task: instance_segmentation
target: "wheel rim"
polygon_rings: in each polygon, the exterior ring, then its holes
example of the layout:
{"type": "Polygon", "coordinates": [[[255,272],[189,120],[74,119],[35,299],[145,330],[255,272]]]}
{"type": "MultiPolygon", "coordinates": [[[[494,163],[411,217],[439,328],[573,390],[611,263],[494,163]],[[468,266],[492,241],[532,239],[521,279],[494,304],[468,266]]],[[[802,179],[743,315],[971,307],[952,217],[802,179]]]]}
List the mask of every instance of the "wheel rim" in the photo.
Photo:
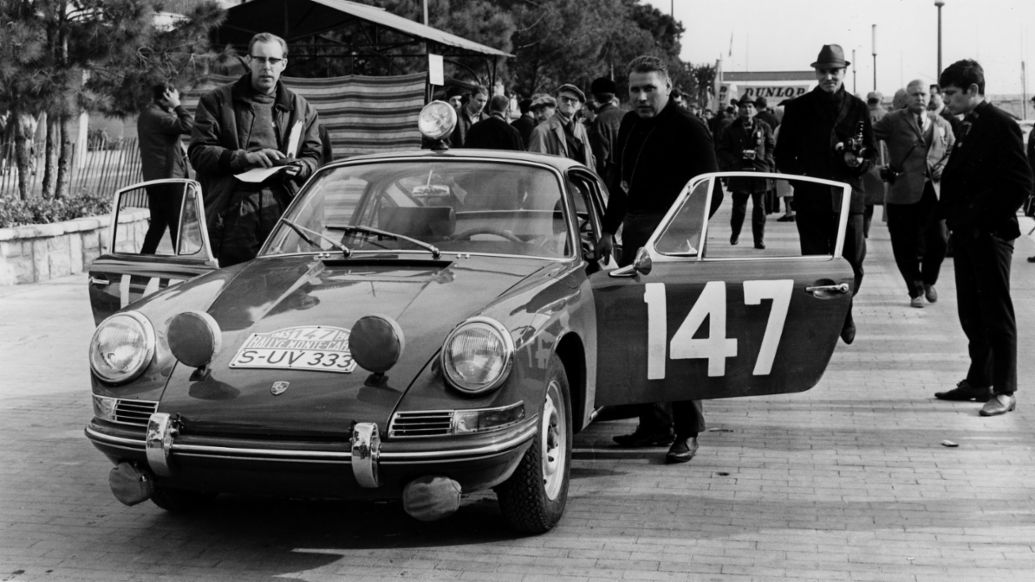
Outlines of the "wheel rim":
{"type": "Polygon", "coordinates": [[[551,381],[547,388],[543,412],[541,420],[540,435],[541,460],[544,489],[548,498],[552,500],[557,498],[564,482],[565,465],[567,457],[566,421],[559,387],[556,381],[551,381]]]}

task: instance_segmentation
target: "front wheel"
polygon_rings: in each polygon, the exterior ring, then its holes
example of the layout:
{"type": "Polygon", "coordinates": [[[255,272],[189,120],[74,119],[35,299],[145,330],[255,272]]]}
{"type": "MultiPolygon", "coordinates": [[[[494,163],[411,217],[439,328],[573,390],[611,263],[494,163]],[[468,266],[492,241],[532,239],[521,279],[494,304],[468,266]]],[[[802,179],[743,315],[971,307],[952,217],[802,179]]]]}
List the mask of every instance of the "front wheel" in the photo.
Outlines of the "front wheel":
{"type": "Polygon", "coordinates": [[[565,508],[569,484],[572,440],[569,387],[565,371],[558,357],[553,355],[548,369],[545,394],[540,410],[538,430],[534,440],[511,477],[495,489],[503,516],[512,527],[524,533],[536,534],[548,531],[560,520],[565,508]]]}

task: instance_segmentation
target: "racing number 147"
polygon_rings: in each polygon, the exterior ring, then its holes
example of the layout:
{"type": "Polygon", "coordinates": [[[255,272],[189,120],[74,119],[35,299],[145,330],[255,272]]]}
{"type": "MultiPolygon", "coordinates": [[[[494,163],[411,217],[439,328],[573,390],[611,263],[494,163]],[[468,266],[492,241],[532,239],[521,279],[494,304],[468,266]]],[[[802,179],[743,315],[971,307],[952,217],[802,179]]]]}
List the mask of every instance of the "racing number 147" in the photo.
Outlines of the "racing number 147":
{"type": "MultiPolygon", "coordinates": [[[[647,283],[644,294],[644,301],[648,307],[648,379],[664,379],[666,374],[666,352],[673,359],[707,359],[709,377],[724,376],[726,372],[726,359],[738,356],[738,340],[727,336],[727,303],[726,282],[712,281],[707,283],[677,331],[668,343],[666,287],[664,283],[647,283]],[[707,335],[698,339],[694,337],[707,319],[708,323],[707,335]]],[[[760,348],[753,370],[753,375],[769,375],[771,371],[786,319],[794,284],[794,280],[756,280],[743,282],[745,305],[761,305],[762,299],[771,299],[772,303],[760,348]]]]}

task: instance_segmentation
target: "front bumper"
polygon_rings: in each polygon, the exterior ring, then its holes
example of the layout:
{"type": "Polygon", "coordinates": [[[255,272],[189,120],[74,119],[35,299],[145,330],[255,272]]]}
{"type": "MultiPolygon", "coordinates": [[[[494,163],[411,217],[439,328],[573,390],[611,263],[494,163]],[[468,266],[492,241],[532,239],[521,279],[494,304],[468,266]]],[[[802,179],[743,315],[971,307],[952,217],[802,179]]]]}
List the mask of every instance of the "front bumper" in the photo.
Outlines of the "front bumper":
{"type": "Polygon", "coordinates": [[[488,488],[505,481],[513,472],[536,433],[538,418],[536,414],[503,429],[491,433],[416,440],[382,441],[377,423],[357,423],[348,440],[302,441],[184,434],[179,432],[174,418],[167,413],[155,412],[149,417],[146,432],[134,427],[118,426],[95,419],[85,429],[86,437],[114,463],[129,462],[149,469],[160,483],[172,487],[197,490],[279,494],[343,498],[396,498],[408,482],[420,476],[439,475],[455,479],[466,492],[488,488]]]}

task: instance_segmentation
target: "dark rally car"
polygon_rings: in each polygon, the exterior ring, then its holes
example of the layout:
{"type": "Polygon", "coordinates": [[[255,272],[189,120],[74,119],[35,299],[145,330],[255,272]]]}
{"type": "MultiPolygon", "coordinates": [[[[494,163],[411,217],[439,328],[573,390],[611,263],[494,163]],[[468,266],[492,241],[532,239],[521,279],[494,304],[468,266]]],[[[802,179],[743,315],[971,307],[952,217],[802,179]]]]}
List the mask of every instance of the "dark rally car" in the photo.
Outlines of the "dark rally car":
{"type": "MultiPolygon", "coordinates": [[[[89,346],[94,415],[85,434],[115,465],[109,478],[114,495],[128,505],[151,499],[164,509],[183,509],[221,491],[338,498],[402,499],[405,510],[423,520],[456,511],[462,493],[494,488],[507,523],[524,532],[546,532],[561,518],[566,503],[573,433],[587,426],[602,407],[666,400],[707,399],[805,391],[817,383],[831,356],[850,301],[852,272],[840,256],[849,187],[829,181],[835,218],[840,213],[837,247],[828,255],[801,256],[794,224],[770,224],[767,250],[729,245],[728,196],[713,217],[708,212],[718,181],[732,173],[699,176],[688,184],[634,264],[620,269],[595,252],[607,193],[598,176],[570,159],[526,153],[466,150],[425,150],[358,157],[324,166],[308,181],[253,261],[220,270],[213,258],[204,224],[203,194],[196,182],[182,179],[183,201],[176,246],[166,237],[157,255],[138,254],[146,199],[140,184],[117,193],[108,253],[90,267],[90,295],[98,327],[89,346]]],[[[791,185],[809,178],[753,174],[791,185]]]]}

